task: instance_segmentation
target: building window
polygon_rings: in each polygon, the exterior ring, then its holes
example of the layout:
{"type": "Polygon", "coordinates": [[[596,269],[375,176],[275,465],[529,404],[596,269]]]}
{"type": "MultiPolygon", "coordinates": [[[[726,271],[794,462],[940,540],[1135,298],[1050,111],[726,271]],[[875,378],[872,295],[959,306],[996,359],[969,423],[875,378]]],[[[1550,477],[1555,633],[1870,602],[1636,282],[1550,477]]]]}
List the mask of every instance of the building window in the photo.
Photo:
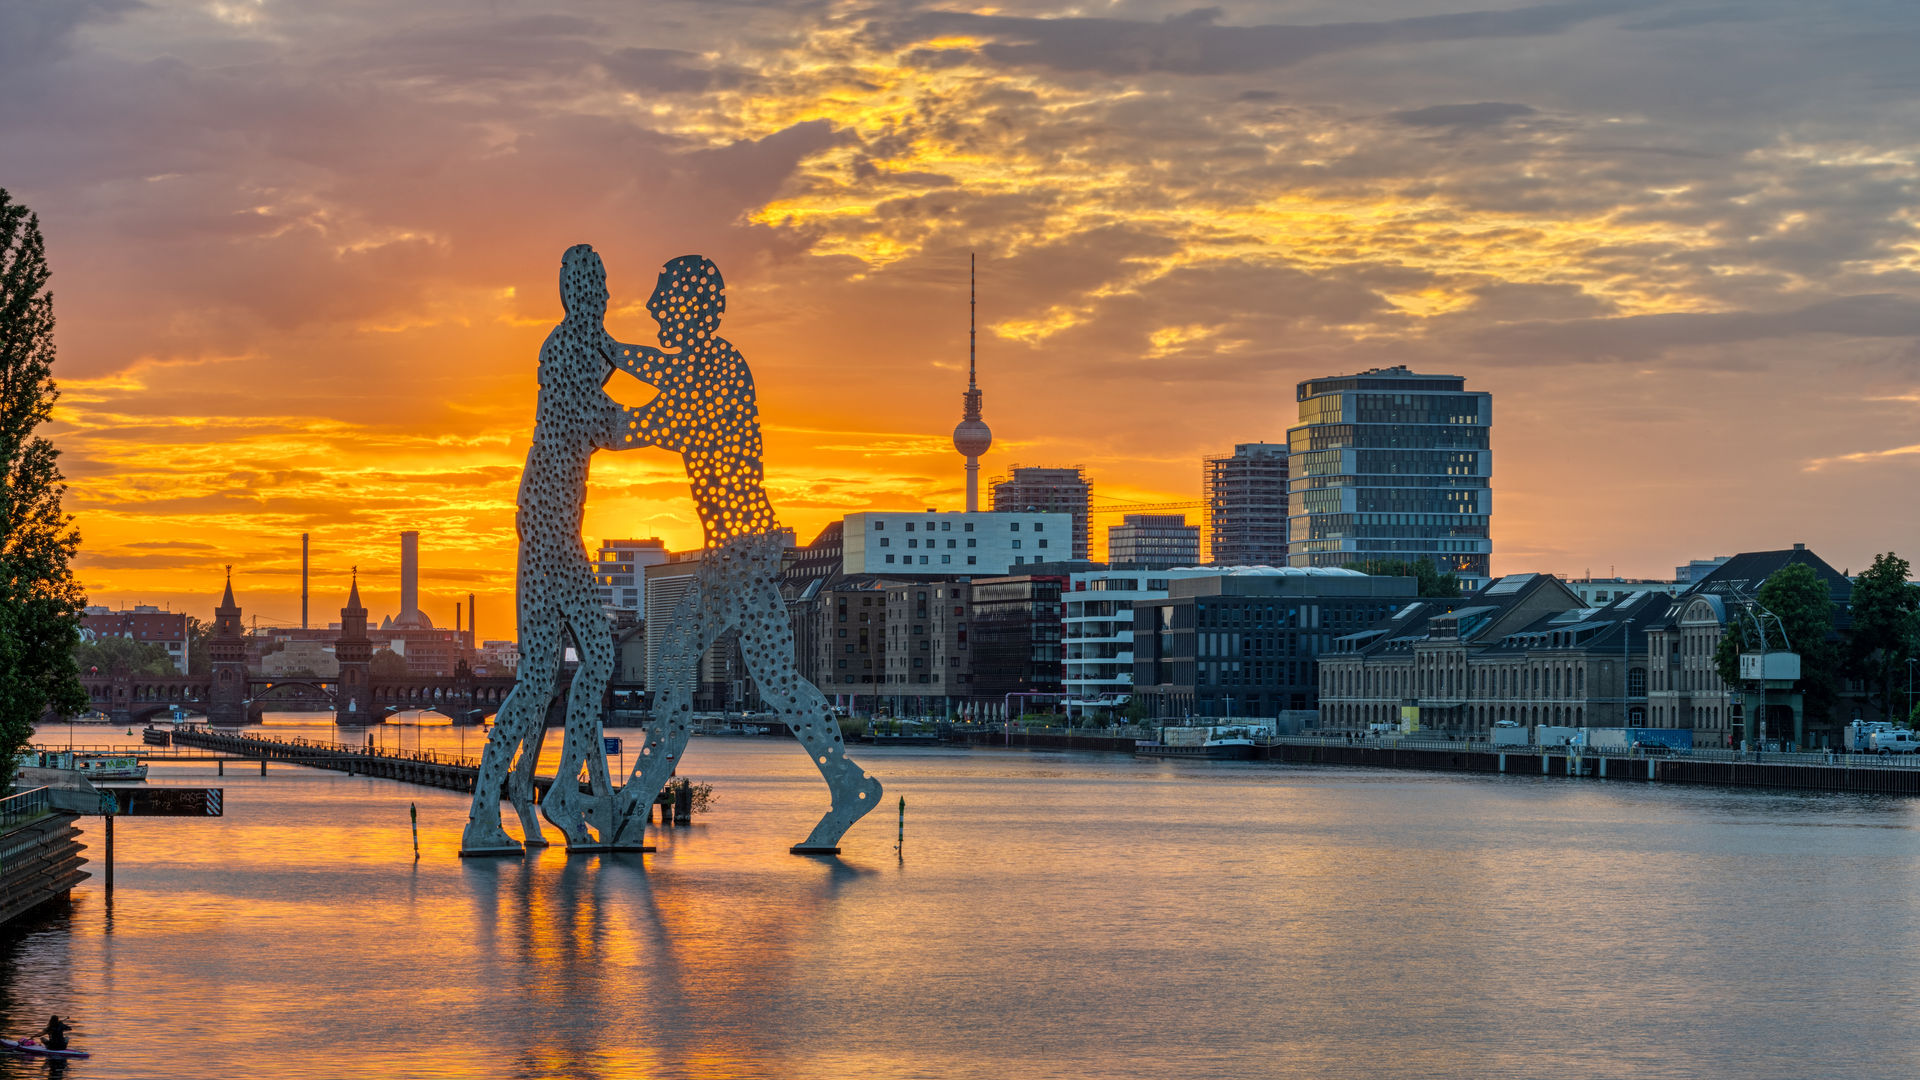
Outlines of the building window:
{"type": "Polygon", "coordinates": [[[904,524],[905,531],[912,532],[915,530],[915,523],[910,521],[904,524]]]}
{"type": "Polygon", "coordinates": [[[1044,523],[1037,521],[1033,523],[1033,531],[1037,533],[1044,531],[1044,523]]]}
{"type": "Polygon", "coordinates": [[[940,523],[942,532],[951,531],[951,521],[944,521],[940,523]]]}
{"type": "Polygon", "coordinates": [[[1019,531],[1020,527],[1018,522],[1012,522],[1010,525],[1010,531],[1015,532],[1019,531]]]}
{"type": "Polygon", "coordinates": [[[963,532],[974,532],[974,523],[970,521],[963,523],[963,532]]]}
{"type": "Polygon", "coordinates": [[[1044,538],[1037,541],[1037,546],[1044,549],[1048,547],[1048,540],[1044,538]]]}
{"type": "Polygon", "coordinates": [[[965,545],[969,548],[973,548],[977,546],[977,542],[975,538],[968,538],[965,545]]]}
{"type": "Polygon", "coordinates": [[[1013,561],[1015,565],[1024,565],[1024,556],[1015,556],[1013,561]]]}
{"type": "Polygon", "coordinates": [[[952,549],[957,547],[957,540],[950,538],[946,542],[947,548],[952,549]]]}
{"type": "Polygon", "coordinates": [[[1634,668],[1629,671],[1627,682],[1627,691],[1629,696],[1644,696],[1646,692],[1646,671],[1641,668],[1634,668]]]}
{"type": "Polygon", "coordinates": [[[888,564],[893,564],[895,561],[895,556],[891,554],[887,554],[884,561],[888,564]]]}
{"type": "Polygon", "coordinates": [[[929,561],[928,556],[922,555],[919,560],[921,565],[927,565],[929,561]]]}
{"type": "Polygon", "coordinates": [[[952,556],[943,554],[941,558],[943,564],[950,564],[952,561],[952,556]]]}
{"type": "Polygon", "coordinates": [[[977,556],[969,555],[966,557],[967,565],[975,565],[977,562],[977,556]]]}
{"type": "Polygon", "coordinates": [[[884,521],[880,520],[876,520],[871,524],[874,531],[884,531],[884,521]]]}
{"type": "Polygon", "coordinates": [[[890,546],[890,538],[882,537],[879,542],[879,546],[883,548],[890,546]]]}
{"type": "Polygon", "coordinates": [[[1021,545],[1021,541],[1015,538],[1011,543],[1012,548],[1016,550],[1020,549],[1021,545]]]}

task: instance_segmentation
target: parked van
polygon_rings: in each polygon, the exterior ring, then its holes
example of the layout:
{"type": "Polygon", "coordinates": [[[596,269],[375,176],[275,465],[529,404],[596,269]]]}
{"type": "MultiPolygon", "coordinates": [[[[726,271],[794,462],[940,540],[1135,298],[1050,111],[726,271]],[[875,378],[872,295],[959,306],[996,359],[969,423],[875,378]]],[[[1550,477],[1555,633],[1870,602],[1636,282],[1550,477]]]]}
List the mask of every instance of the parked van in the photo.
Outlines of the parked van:
{"type": "Polygon", "coordinates": [[[1503,720],[1493,724],[1490,730],[1490,742],[1494,747],[1513,746],[1527,746],[1529,742],[1527,729],[1515,721],[1503,720]]]}
{"type": "Polygon", "coordinates": [[[1870,750],[1881,754],[1906,753],[1913,753],[1920,750],[1920,739],[1914,731],[1903,729],[1875,731],[1869,736],[1870,750]]]}

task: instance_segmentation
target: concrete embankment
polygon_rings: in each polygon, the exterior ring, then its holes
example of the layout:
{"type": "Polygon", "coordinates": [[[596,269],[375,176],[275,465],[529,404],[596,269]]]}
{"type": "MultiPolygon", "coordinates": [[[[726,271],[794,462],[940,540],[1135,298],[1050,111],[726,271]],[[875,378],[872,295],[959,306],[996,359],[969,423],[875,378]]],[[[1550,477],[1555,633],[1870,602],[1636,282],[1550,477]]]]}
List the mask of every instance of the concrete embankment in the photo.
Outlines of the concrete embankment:
{"type": "MultiPolygon", "coordinates": [[[[1920,768],[1887,764],[1861,755],[1834,755],[1832,763],[1780,762],[1672,757],[1634,757],[1610,755],[1495,751],[1482,745],[1412,747],[1370,744],[1314,743],[1274,743],[1254,747],[1253,760],[1306,764],[1623,780],[1825,791],[1920,795],[1920,768]]],[[[1137,740],[1125,737],[1069,735],[1063,732],[990,730],[950,731],[951,742],[983,748],[1101,751],[1132,754],[1137,740]]]]}
{"type": "Polygon", "coordinates": [[[18,808],[4,816],[11,822],[0,827],[0,887],[0,928],[48,907],[69,900],[71,890],[90,876],[82,869],[85,846],[79,842],[78,815],[61,811],[47,804],[44,790],[25,792],[0,802],[0,806],[39,796],[35,806],[18,808]]]}

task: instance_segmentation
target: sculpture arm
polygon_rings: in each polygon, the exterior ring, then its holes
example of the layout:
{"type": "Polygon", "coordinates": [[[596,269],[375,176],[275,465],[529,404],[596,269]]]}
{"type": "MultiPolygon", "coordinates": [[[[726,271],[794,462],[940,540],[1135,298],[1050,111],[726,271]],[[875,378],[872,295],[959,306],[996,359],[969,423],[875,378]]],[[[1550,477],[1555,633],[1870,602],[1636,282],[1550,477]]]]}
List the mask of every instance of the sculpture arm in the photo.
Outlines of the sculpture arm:
{"type": "Polygon", "coordinates": [[[648,346],[626,345],[613,340],[609,337],[606,344],[610,360],[618,368],[649,384],[656,385],[672,377],[684,366],[685,360],[648,346]]]}

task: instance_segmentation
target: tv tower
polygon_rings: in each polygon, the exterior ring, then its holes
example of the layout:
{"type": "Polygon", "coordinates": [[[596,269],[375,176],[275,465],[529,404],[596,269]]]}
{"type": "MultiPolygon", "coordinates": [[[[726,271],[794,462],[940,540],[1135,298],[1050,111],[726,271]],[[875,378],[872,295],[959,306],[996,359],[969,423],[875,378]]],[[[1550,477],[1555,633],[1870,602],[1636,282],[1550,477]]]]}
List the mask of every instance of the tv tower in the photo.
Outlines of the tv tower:
{"type": "Polygon", "coordinates": [[[969,274],[969,386],[964,396],[963,419],[954,431],[953,441],[956,449],[966,460],[966,511],[975,513],[979,509],[978,486],[979,458],[987,452],[992,442],[991,431],[981,418],[982,395],[976,384],[976,339],[975,316],[976,298],[974,258],[970,252],[969,274]]]}

